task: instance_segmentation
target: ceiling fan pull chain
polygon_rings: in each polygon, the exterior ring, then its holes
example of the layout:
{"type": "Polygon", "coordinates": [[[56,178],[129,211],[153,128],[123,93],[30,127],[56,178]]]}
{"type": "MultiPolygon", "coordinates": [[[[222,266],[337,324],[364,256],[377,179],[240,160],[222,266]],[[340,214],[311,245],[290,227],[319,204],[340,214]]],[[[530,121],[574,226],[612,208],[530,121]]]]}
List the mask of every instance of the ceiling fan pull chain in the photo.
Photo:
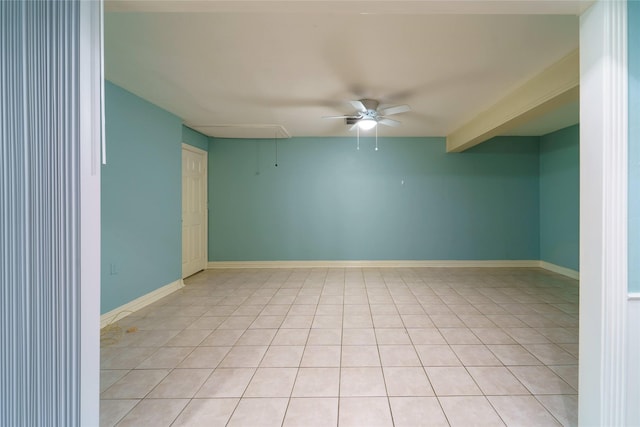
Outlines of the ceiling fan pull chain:
{"type": "Polygon", "coordinates": [[[378,151],[378,129],[376,125],[375,130],[375,151],[378,151]]]}
{"type": "Polygon", "coordinates": [[[275,167],[278,167],[278,145],[277,128],[275,131],[274,141],[275,143],[275,167]]]}

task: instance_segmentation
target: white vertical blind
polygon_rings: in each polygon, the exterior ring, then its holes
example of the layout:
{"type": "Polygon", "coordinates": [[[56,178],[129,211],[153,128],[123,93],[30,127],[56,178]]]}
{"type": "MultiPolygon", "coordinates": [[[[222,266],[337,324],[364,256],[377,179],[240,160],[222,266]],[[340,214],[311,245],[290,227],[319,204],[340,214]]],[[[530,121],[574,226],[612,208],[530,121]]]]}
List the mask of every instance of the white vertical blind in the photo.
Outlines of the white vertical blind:
{"type": "MultiPolygon", "coordinates": [[[[80,96],[79,85],[80,1],[0,1],[0,203],[0,332],[0,426],[74,426],[80,424],[81,402],[81,316],[80,185],[80,96]]],[[[89,289],[99,287],[98,283],[82,284],[89,289]]]]}

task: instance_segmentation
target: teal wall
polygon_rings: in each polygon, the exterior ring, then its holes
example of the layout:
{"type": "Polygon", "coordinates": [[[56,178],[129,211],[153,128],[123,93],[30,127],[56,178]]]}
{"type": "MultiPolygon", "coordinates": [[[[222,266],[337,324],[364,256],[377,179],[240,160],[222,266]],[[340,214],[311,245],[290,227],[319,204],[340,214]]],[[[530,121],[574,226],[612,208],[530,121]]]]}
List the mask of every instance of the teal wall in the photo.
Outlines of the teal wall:
{"type": "Polygon", "coordinates": [[[188,127],[183,125],[182,128],[182,142],[183,142],[206,151],[208,151],[209,137],[206,136],[188,127]]]}
{"type": "Polygon", "coordinates": [[[575,125],[540,137],[540,259],[557,265],[579,271],[579,126],[575,125]]]}
{"type": "Polygon", "coordinates": [[[628,20],[629,100],[629,197],[629,251],[628,255],[629,275],[629,292],[640,292],[640,1],[628,1],[628,20]]]}
{"type": "Polygon", "coordinates": [[[107,164],[102,167],[101,187],[102,219],[101,312],[104,313],[181,278],[181,148],[182,128],[181,119],[106,81],[105,85],[107,164]]]}
{"type": "Polygon", "coordinates": [[[280,141],[278,145],[278,167],[275,167],[275,147],[273,141],[211,139],[209,146],[209,257],[212,261],[235,260],[514,260],[539,259],[539,183],[538,138],[505,137],[492,140],[464,153],[446,155],[444,138],[381,138],[379,151],[374,151],[372,139],[361,140],[361,149],[357,152],[355,138],[296,138],[280,141]]]}

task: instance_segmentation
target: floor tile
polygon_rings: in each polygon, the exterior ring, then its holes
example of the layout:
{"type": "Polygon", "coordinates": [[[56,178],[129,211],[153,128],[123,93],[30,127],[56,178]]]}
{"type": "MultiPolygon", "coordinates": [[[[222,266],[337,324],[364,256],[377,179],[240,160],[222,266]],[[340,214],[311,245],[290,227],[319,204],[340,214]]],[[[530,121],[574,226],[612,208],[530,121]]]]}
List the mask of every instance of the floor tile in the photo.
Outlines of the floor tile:
{"type": "Polygon", "coordinates": [[[101,427],[110,427],[114,426],[141,400],[135,399],[127,399],[107,400],[103,399],[100,403],[100,409],[99,422],[101,427]]]}
{"type": "Polygon", "coordinates": [[[258,368],[254,375],[245,392],[243,397],[287,397],[291,396],[291,392],[295,381],[298,369],[296,368],[258,368]]]}
{"type": "Polygon", "coordinates": [[[407,331],[414,345],[434,345],[447,344],[444,338],[440,333],[438,329],[434,328],[411,328],[406,330],[407,331]]]}
{"type": "Polygon", "coordinates": [[[347,329],[343,330],[342,337],[342,346],[349,346],[356,345],[354,346],[367,345],[376,345],[376,336],[373,328],[368,328],[364,329],[347,329]]]}
{"type": "Polygon", "coordinates": [[[289,403],[285,417],[283,427],[336,427],[338,418],[338,398],[292,398],[289,403]]]}
{"type": "Polygon", "coordinates": [[[170,370],[166,369],[151,369],[149,370],[132,370],[105,391],[101,397],[104,399],[130,399],[143,398],[158,384],[169,374],[170,370]]]}
{"type": "Polygon", "coordinates": [[[525,344],[522,346],[526,349],[545,365],[574,365],[578,363],[576,358],[555,344],[525,344]]]}
{"type": "Polygon", "coordinates": [[[196,392],[209,377],[213,371],[212,369],[174,369],[148,394],[147,398],[192,398],[196,392]]]}
{"type": "Polygon", "coordinates": [[[458,397],[439,397],[439,401],[447,417],[449,424],[453,427],[464,427],[481,426],[485,427],[494,426],[503,426],[505,425],[485,396],[460,396],[458,397]]]}
{"type": "Polygon", "coordinates": [[[372,314],[373,322],[375,328],[403,328],[404,324],[400,315],[396,314],[372,314]]]}
{"type": "Polygon", "coordinates": [[[504,345],[517,344],[516,341],[500,329],[494,327],[490,328],[486,328],[470,328],[473,333],[478,337],[483,344],[490,345],[504,345]]]}
{"type": "Polygon", "coordinates": [[[320,345],[341,345],[342,341],[342,329],[335,328],[337,329],[312,329],[309,333],[307,343],[307,345],[313,346],[320,345]]]}
{"type": "Polygon", "coordinates": [[[370,310],[373,315],[399,315],[397,308],[394,304],[370,304],[370,310]]]}
{"type": "Polygon", "coordinates": [[[155,426],[159,427],[170,426],[190,400],[186,399],[144,399],[137,404],[120,422],[117,426],[126,427],[155,426]]]}
{"type": "Polygon", "coordinates": [[[468,373],[464,367],[426,367],[425,370],[430,381],[437,396],[452,396],[475,395],[481,395],[482,393],[472,378],[468,373]]]}
{"type": "Polygon", "coordinates": [[[281,326],[283,328],[300,328],[307,329],[311,328],[313,322],[314,316],[312,315],[288,315],[284,320],[281,326]]]}
{"type": "Polygon", "coordinates": [[[339,423],[340,427],[393,427],[393,424],[389,407],[388,399],[385,397],[340,397],[339,416],[339,423]]]}
{"type": "Polygon", "coordinates": [[[154,353],[158,349],[153,347],[132,347],[128,348],[109,347],[101,349],[100,361],[101,369],[133,369],[154,353]]]}
{"type": "Polygon", "coordinates": [[[292,394],[295,397],[336,397],[339,395],[340,375],[340,368],[300,368],[296,379],[292,394]]]}
{"type": "Polygon", "coordinates": [[[444,427],[449,425],[442,409],[436,397],[389,397],[393,420],[395,427],[435,427],[440,426],[444,427]]]}
{"type": "Polygon", "coordinates": [[[440,333],[445,339],[447,343],[451,345],[456,344],[460,345],[465,344],[471,345],[474,344],[481,344],[480,340],[472,333],[470,329],[466,328],[439,328],[440,333]]]}
{"type": "Polygon", "coordinates": [[[578,290],[574,282],[537,269],[334,268],[334,269],[207,270],[188,279],[185,290],[168,296],[117,322],[123,329],[136,326],[136,332],[118,335],[101,346],[102,425],[112,425],[121,421],[132,425],[190,425],[337,425],[383,425],[408,426],[431,425],[533,425],[576,425],[578,374],[578,290]]]}
{"type": "Polygon", "coordinates": [[[378,345],[407,345],[412,344],[411,340],[408,333],[406,329],[402,328],[379,328],[375,330],[375,334],[377,341],[378,345]]]}
{"type": "Polygon", "coordinates": [[[380,358],[377,346],[344,346],[342,350],[341,361],[341,366],[346,367],[378,366],[380,366],[380,358]]]}
{"type": "Polygon", "coordinates": [[[464,323],[454,314],[428,314],[436,327],[441,328],[452,328],[465,327],[464,323]]]}
{"type": "Polygon", "coordinates": [[[421,305],[416,303],[417,304],[397,304],[396,307],[398,311],[399,314],[404,315],[422,315],[426,314],[426,313],[421,305]]]}
{"type": "Polygon", "coordinates": [[[497,326],[484,315],[480,314],[461,314],[457,313],[458,316],[462,321],[468,328],[492,328],[497,326]]]}
{"type": "Polygon", "coordinates": [[[316,315],[312,324],[312,328],[317,329],[321,329],[342,328],[342,315],[316,315]]]}
{"type": "Polygon", "coordinates": [[[260,315],[255,318],[255,320],[250,324],[249,329],[266,329],[279,328],[282,324],[286,316],[278,315],[260,315]]]}
{"type": "Polygon", "coordinates": [[[405,327],[408,328],[430,328],[435,326],[432,320],[425,314],[401,314],[401,318],[405,327]]]}
{"type": "Polygon", "coordinates": [[[534,394],[575,394],[578,392],[546,366],[513,366],[509,368],[514,375],[534,394]]]}
{"type": "Polygon", "coordinates": [[[537,359],[523,347],[520,345],[488,345],[489,350],[505,365],[509,366],[514,365],[539,365],[542,363],[537,359]]]}
{"type": "Polygon", "coordinates": [[[269,345],[273,339],[278,330],[274,328],[273,329],[263,328],[265,329],[249,329],[245,330],[243,334],[239,337],[235,344],[236,345],[244,346],[245,345],[255,345],[260,346],[269,345]]]}
{"type": "Polygon", "coordinates": [[[559,366],[546,366],[550,369],[576,390],[578,390],[578,365],[563,365],[559,366]]]}
{"type": "Polygon", "coordinates": [[[279,427],[282,425],[288,402],[288,398],[242,398],[239,403],[227,425],[229,427],[245,427],[249,426],[272,427],[279,427]]]}
{"type": "Polygon", "coordinates": [[[356,296],[358,297],[350,296],[345,296],[345,304],[343,310],[344,315],[371,315],[371,310],[370,310],[367,297],[366,296],[356,296]]]}
{"type": "MultiPolygon", "coordinates": [[[[194,347],[200,345],[206,337],[207,337],[214,331],[210,329],[202,329],[192,330],[186,329],[181,331],[168,341],[164,346],[189,347],[194,347]]],[[[232,343],[228,345],[232,345],[232,343]]]]}
{"type": "Polygon", "coordinates": [[[246,389],[257,368],[219,368],[214,371],[197,392],[195,396],[197,398],[239,397],[241,397],[246,389]]]}
{"type": "Polygon", "coordinates": [[[343,328],[347,329],[350,328],[372,328],[373,326],[372,318],[370,314],[358,315],[360,314],[355,314],[346,315],[345,313],[343,320],[343,328]]]}
{"type": "Polygon", "coordinates": [[[419,367],[384,367],[383,370],[388,396],[433,396],[435,395],[423,368],[419,367]]]}
{"type": "Polygon", "coordinates": [[[339,367],[341,363],[341,346],[307,346],[304,351],[304,354],[300,363],[300,367],[339,367]]]}
{"type": "Polygon", "coordinates": [[[100,371],[100,393],[101,393],[110,387],[114,384],[129,372],[129,370],[104,370],[104,369],[100,371]]]}
{"type": "Polygon", "coordinates": [[[178,366],[180,368],[216,368],[233,347],[198,347],[190,353],[178,366]]]}
{"type": "MultiPolygon", "coordinates": [[[[287,305],[267,304],[263,309],[261,313],[263,315],[286,315],[287,313],[294,314],[309,314],[307,313],[292,313],[292,310],[294,310],[295,305],[291,306],[287,305]]],[[[313,311],[315,311],[315,306],[311,306],[313,307],[313,311]]],[[[296,310],[300,310],[297,307],[296,310]]]]}
{"type": "Polygon", "coordinates": [[[255,321],[257,316],[234,316],[226,318],[218,327],[218,329],[247,329],[255,321]]]}
{"type": "Polygon", "coordinates": [[[260,367],[299,367],[305,346],[270,346],[264,356],[260,363],[260,367]]]}
{"type": "Polygon", "coordinates": [[[219,367],[258,367],[268,347],[266,346],[236,346],[231,348],[231,349],[220,363],[219,367]]]}
{"type": "Polygon", "coordinates": [[[564,426],[570,427],[574,427],[578,426],[578,395],[539,395],[541,396],[536,396],[537,400],[564,426]]]}
{"type": "Polygon", "coordinates": [[[190,330],[212,330],[217,328],[228,318],[220,316],[204,316],[199,318],[190,325],[187,329],[190,330]]]}
{"type": "Polygon", "coordinates": [[[416,345],[415,348],[419,356],[423,366],[460,366],[461,364],[459,360],[449,345],[416,345]]]}
{"type": "Polygon", "coordinates": [[[527,344],[542,344],[550,342],[546,337],[533,328],[528,327],[526,328],[504,328],[504,331],[508,334],[517,342],[522,345],[527,344]]]}
{"type": "Polygon", "coordinates": [[[153,354],[146,359],[139,365],[138,364],[137,369],[171,368],[178,366],[196,347],[161,347],[153,354]]]}
{"type": "Polygon", "coordinates": [[[348,368],[342,367],[340,374],[340,396],[387,396],[386,391],[381,367],[354,367],[348,368]]]}
{"type": "Polygon", "coordinates": [[[382,365],[383,366],[422,366],[421,361],[412,345],[380,345],[378,348],[382,365]]]}
{"type": "Polygon", "coordinates": [[[531,394],[506,367],[467,367],[467,370],[485,395],[516,395],[531,394]]]}
{"type": "Polygon", "coordinates": [[[490,402],[508,426],[560,426],[561,424],[547,411],[545,407],[532,396],[487,396],[490,402]]]}
{"type": "Polygon", "coordinates": [[[464,366],[502,366],[502,362],[484,345],[450,345],[451,348],[464,366]]]}
{"type": "Polygon", "coordinates": [[[562,344],[563,343],[571,343],[573,344],[578,343],[578,328],[537,328],[536,330],[550,341],[554,343],[562,344]]]}
{"type": "Polygon", "coordinates": [[[309,334],[309,329],[279,329],[270,345],[305,345],[309,334]]]}

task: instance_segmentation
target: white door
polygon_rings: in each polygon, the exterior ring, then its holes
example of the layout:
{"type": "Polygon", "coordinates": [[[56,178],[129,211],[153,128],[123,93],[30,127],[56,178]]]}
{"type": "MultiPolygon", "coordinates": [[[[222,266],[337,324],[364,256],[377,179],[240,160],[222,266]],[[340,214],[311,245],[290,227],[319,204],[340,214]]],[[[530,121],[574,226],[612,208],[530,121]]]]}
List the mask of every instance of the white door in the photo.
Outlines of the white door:
{"type": "Polygon", "coordinates": [[[182,144],[182,151],[182,278],[187,277],[206,268],[207,256],[207,152],[188,145],[182,144]]]}

